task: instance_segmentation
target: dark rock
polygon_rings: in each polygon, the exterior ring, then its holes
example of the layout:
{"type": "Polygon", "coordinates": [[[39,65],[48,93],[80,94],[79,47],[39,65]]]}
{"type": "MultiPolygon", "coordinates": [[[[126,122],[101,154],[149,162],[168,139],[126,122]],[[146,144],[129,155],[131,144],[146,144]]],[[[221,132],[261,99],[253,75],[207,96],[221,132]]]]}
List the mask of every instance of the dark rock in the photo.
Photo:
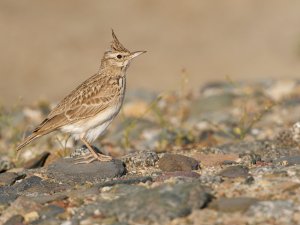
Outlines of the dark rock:
{"type": "Polygon", "coordinates": [[[214,201],[209,205],[209,207],[219,211],[226,212],[246,211],[251,205],[255,204],[258,200],[254,198],[242,197],[238,197],[236,198],[221,198],[214,201]]]}
{"type": "Polygon", "coordinates": [[[57,215],[62,213],[66,210],[64,208],[54,205],[50,205],[43,207],[39,212],[40,218],[44,220],[45,219],[51,218],[57,216],[57,215]]]}
{"type": "Polygon", "coordinates": [[[37,203],[42,204],[49,203],[55,201],[64,200],[68,198],[68,196],[64,194],[58,193],[57,193],[50,195],[45,195],[44,193],[41,195],[42,194],[29,198],[33,201],[37,203]]]}
{"type": "Polygon", "coordinates": [[[29,189],[37,187],[43,187],[43,185],[42,178],[41,178],[37,176],[32,176],[25,179],[21,182],[12,186],[13,191],[16,193],[21,193],[29,189]]]}
{"type": "Polygon", "coordinates": [[[3,225],[20,225],[24,224],[23,221],[24,223],[24,218],[20,215],[15,215],[13,216],[4,223],[3,225]]]}
{"type": "Polygon", "coordinates": [[[289,166],[293,165],[297,165],[300,164],[300,155],[295,155],[297,156],[292,156],[282,157],[274,161],[274,164],[279,165],[277,164],[289,166]]]}
{"type": "Polygon", "coordinates": [[[15,200],[18,196],[18,194],[13,192],[9,187],[0,187],[0,205],[7,205],[15,200]]]}
{"type": "Polygon", "coordinates": [[[247,177],[249,174],[249,169],[243,166],[238,165],[236,166],[232,166],[228,167],[221,171],[219,175],[223,177],[232,178],[243,177],[247,177]]]}
{"type": "Polygon", "coordinates": [[[20,180],[18,179],[22,179],[27,175],[23,174],[19,174],[11,172],[7,172],[5,173],[1,173],[0,176],[0,186],[7,185],[11,185],[15,183],[15,181],[20,180]]]}
{"type": "Polygon", "coordinates": [[[197,170],[199,167],[199,163],[196,159],[182,155],[176,154],[165,154],[159,161],[159,168],[164,171],[171,171],[169,172],[176,171],[186,171],[197,170]]]}
{"type": "Polygon", "coordinates": [[[161,175],[156,178],[155,181],[160,181],[160,182],[171,178],[174,177],[183,177],[194,178],[198,178],[201,176],[197,173],[192,171],[176,171],[174,172],[165,172],[161,175]]]}
{"type": "Polygon", "coordinates": [[[154,166],[155,164],[159,159],[158,155],[153,151],[137,151],[137,152],[129,154],[123,157],[122,159],[128,168],[128,166],[129,164],[136,167],[145,167],[154,166]]]}
{"type": "Polygon", "coordinates": [[[25,195],[32,196],[34,192],[34,194],[41,194],[45,193],[49,194],[69,188],[69,186],[57,184],[57,183],[50,182],[46,180],[42,180],[42,178],[36,176],[32,176],[23,180],[19,183],[17,183],[11,186],[6,186],[0,187],[0,204],[6,204],[10,203],[20,196],[21,195],[25,195]]]}
{"type": "Polygon", "coordinates": [[[37,168],[42,167],[44,166],[45,162],[49,156],[51,154],[48,152],[43,152],[42,154],[30,160],[23,165],[24,168],[29,169],[37,168]]]}
{"type": "Polygon", "coordinates": [[[151,182],[153,181],[152,177],[148,176],[144,177],[139,177],[131,178],[121,179],[109,181],[95,185],[100,188],[104,187],[117,185],[120,184],[127,184],[127,185],[131,184],[135,184],[142,183],[151,182]]]}
{"type": "Polygon", "coordinates": [[[139,191],[134,191],[128,194],[110,202],[101,202],[82,207],[83,212],[76,213],[79,215],[83,213],[87,218],[94,214],[95,210],[99,210],[100,214],[106,217],[116,217],[120,221],[128,221],[133,224],[163,224],[175,218],[189,215],[193,209],[200,209],[206,207],[213,197],[199,182],[192,182],[188,183],[178,183],[174,185],[167,184],[159,186],[152,189],[147,189],[139,191]]]}
{"type": "Polygon", "coordinates": [[[64,158],[66,159],[61,159],[48,166],[47,172],[49,177],[51,177],[59,181],[64,182],[77,182],[81,183],[88,182],[94,182],[102,179],[120,177],[126,173],[126,169],[122,161],[116,159],[109,162],[103,162],[95,161],[91,163],[85,164],[75,164],[74,159],[70,158],[64,158]]]}

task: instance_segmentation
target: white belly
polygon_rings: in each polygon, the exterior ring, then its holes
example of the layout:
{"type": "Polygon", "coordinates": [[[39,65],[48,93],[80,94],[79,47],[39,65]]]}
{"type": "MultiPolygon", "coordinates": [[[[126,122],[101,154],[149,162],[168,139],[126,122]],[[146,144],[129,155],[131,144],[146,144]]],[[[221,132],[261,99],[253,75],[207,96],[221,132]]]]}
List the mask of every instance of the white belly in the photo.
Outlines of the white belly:
{"type": "Polygon", "coordinates": [[[64,126],[60,129],[64,132],[69,133],[76,139],[83,137],[90,143],[91,143],[98,138],[97,137],[103,133],[109,125],[113,119],[118,113],[120,109],[121,105],[120,103],[120,105],[113,107],[111,107],[99,113],[96,116],[85,119],[69,125],[64,126]]]}

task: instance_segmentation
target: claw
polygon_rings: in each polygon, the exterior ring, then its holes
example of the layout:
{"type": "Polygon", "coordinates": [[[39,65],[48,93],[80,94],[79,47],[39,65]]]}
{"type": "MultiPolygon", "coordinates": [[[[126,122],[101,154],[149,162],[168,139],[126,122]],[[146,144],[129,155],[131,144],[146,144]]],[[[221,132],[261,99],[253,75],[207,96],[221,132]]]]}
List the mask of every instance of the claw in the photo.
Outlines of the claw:
{"type": "Polygon", "coordinates": [[[105,155],[98,153],[97,153],[94,155],[90,154],[78,157],[74,159],[76,165],[77,164],[87,164],[97,160],[101,162],[108,162],[112,160],[112,157],[110,156],[105,155]]]}

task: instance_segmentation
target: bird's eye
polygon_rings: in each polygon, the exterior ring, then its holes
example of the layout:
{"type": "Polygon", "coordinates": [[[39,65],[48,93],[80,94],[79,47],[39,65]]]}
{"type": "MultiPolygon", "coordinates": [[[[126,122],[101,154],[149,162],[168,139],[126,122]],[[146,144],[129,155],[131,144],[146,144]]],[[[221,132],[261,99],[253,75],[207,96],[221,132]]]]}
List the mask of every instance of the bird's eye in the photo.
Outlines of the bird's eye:
{"type": "Polygon", "coordinates": [[[123,58],[122,57],[122,55],[118,54],[117,57],[119,59],[123,58]]]}

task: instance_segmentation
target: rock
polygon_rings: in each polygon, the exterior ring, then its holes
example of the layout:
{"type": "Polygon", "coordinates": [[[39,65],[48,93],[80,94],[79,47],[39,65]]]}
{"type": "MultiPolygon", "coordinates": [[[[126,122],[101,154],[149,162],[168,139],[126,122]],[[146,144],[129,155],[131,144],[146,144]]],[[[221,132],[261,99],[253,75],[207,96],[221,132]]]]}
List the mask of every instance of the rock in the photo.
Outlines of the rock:
{"type": "Polygon", "coordinates": [[[15,215],[13,216],[4,223],[3,225],[21,225],[25,223],[23,223],[24,221],[24,217],[20,215],[15,215]]]}
{"type": "Polygon", "coordinates": [[[256,162],[261,162],[261,156],[259,154],[253,153],[243,153],[239,155],[240,159],[238,161],[241,163],[245,165],[249,165],[249,166],[258,163],[256,162]]]}
{"type": "Polygon", "coordinates": [[[15,173],[11,172],[7,172],[5,173],[1,173],[0,176],[0,186],[7,185],[11,185],[15,183],[15,181],[20,180],[18,179],[22,179],[27,175],[23,174],[20,174],[22,175],[15,173]]]}
{"type": "Polygon", "coordinates": [[[192,171],[177,171],[173,172],[165,172],[161,175],[156,178],[155,181],[161,182],[171,178],[173,177],[177,177],[194,178],[198,178],[201,176],[197,173],[192,171]]]}
{"type": "Polygon", "coordinates": [[[31,212],[30,212],[24,215],[25,222],[28,223],[32,222],[38,219],[39,217],[39,216],[38,212],[34,211],[33,211],[31,212]]]}
{"type": "Polygon", "coordinates": [[[17,183],[11,186],[6,186],[0,187],[0,204],[8,204],[12,202],[18,197],[21,195],[26,195],[30,196],[40,194],[45,194],[45,193],[49,194],[53,193],[57,191],[65,190],[70,187],[63,184],[52,183],[37,176],[32,176],[23,180],[19,183],[17,183]]]}
{"type": "Polygon", "coordinates": [[[293,90],[295,89],[296,83],[294,80],[279,80],[281,81],[276,81],[273,85],[268,88],[264,89],[265,93],[272,99],[276,101],[278,101],[282,99],[292,93],[293,90]]]}
{"type": "Polygon", "coordinates": [[[37,203],[41,204],[50,203],[50,202],[64,200],[68,198],[68,196],[64,194],[59,193],[55,193],[50,195],[45,195],[44,193],[42,194],[38,194],[37,196],[31,197],[31,200],[37,203]]]}
{"type": "Polygon", "coordinates": [[[176,154],[165,154],[159,161],[159,168],[163,171],[171,171],[169,172],[176,171],[186,171],[197,170],[199,167],[199,163],[196,159],[182,155],[176,154]]]}
{"type": "Polygon", "coordinates": [[[289,223],[292,219],[293,207],[293,203],[289,201],[278,200],[276,201],[262,201],[257,203],[253,205],[247,210],[246,215],[251,216],[257,217],[272,218],[276,219],[285,218],[287,220],[285,224],[291,224],[289,223]]]}
{"type": "Polygon", "coordinates": [[[221,198],[214,201],[209,205],[209,207],[219,211],[226,212],[232,212],[241,211],[243,212],[247,210],[251,205],[255,204],[258,200],[259,199],[244,197],[239,197],[235,198],[221,198]]]}
{"type": "Polygon", "coordinates": [[[126,167],[130,166],[131,167],[144,167],[155,166],[155,164],[159,159],[157,154],[153,151],[138,151],[134,153],[131,153],[123,157],[122,158],[122,159],[126,165],[126,167]]]}
{"type": "Polygon", "coordinates": [[[249,169],[243,166],[238,165],[236,166],[231,166],[226,168],[219,173],[220,176],[229,178],[246,177],[249,175],[249,169]]]}
{"type": "Polygon", "coordinates": [[[109,162],[103,162],[95,161],[91,163],[85,164],[75,164],[74,159],[70,158],[64,158],[66,159],[61,159],[48,166],[47,172],[48,176],[53,178],[61,182],[77,182],[81,183],[88,182],[94,182],[102,179],[120,177],[126,173],[126,169],[122,161],[116,159],[109,162]]]}
{"type": "Polygon", "coordinates": [[[95,210],[99,210],[97,214],[102,215],[106,218],[115,217],[120,221],[129,221],[133,224],[164,224],[175,218],[186,216],[194,209],[200,209],[205,207],[212,200],[212,195],[198,182],[191,182],[189,183],[167,184],[156,187],[152,189],[149,189],[134,191],[128,194],[110,202],[100,202],[83,207],[81,209],[77,214],[84,214],[86,218],[95,215],[95,210]]]}
{"type": "Polygon", "coordinates": [[[294,141],[299,144],[300,144],[300,122],[296,122],[291,129],[292,137],[293,141],[294,141]]]}
{"type": "Polygon", "coordinates": [[[121,184],[127,184],[127,185],[131,184],[135,184],[142,183],[151,182],[153,181],[152,177],[148,176],[144,177],[138,177],[123,179],[114,180],[101,183],[95,185],[100,188],[105,187],[116,186],[114,185],[121,184]]]}
{"type": "Polygon", "coordinates": [[[42,167],[44,166],[45,162],[49,156],[51,154],[48,152],[43,152],[42,154],[30,160],[23,165],[24,168],[29,169],[37,168],[42,167]]]}
{"type": "Polygon", "coordinates": [[[61,207],[54,205],[50,205],[43,207],[39,212],[40,218],[43,220],[47,219],[52,218],[66,211],[65,210],[65,209],[61,207]]]}
{"type": "Polygon", "coordinates": [[[300,155],[296,155],[298,156],[292,156],[282,157],[278,159],[273,162],[276,165],[283,165],[287,166],[296,165],[300,164],[300,155]]]}
{"type": "Polygon", "coordinates": [[[10,161],[4,157],[2,158],[0,158],[0,173],[4,172],[10,169],[14,168],[14,164],[10,161]]]}
{"type": "Polygon", "coordinates": [[[236,96],[230,93],[223,93],[221,94],[213,95],[205,97],[200,98],[194,101],[191,108],[192,112],[191,111],[192,116],[197,118],[204,112],[208,112],[220,110],[224,108],[228,107],[232,104],[235,97],[236,96]]]}
{"type": "Polygon", "coordinates": [[[216,153],[212,154],[212,153],[207,154],[201,153],[195,153],[193,156],[195,159],[200,161],[201,163],[201,165],[208,166],[215,166],[224,164],[225,161],[229,161],[234,162],[239,159],[239,155],[237,154],[220,154],[216,153]]]}

